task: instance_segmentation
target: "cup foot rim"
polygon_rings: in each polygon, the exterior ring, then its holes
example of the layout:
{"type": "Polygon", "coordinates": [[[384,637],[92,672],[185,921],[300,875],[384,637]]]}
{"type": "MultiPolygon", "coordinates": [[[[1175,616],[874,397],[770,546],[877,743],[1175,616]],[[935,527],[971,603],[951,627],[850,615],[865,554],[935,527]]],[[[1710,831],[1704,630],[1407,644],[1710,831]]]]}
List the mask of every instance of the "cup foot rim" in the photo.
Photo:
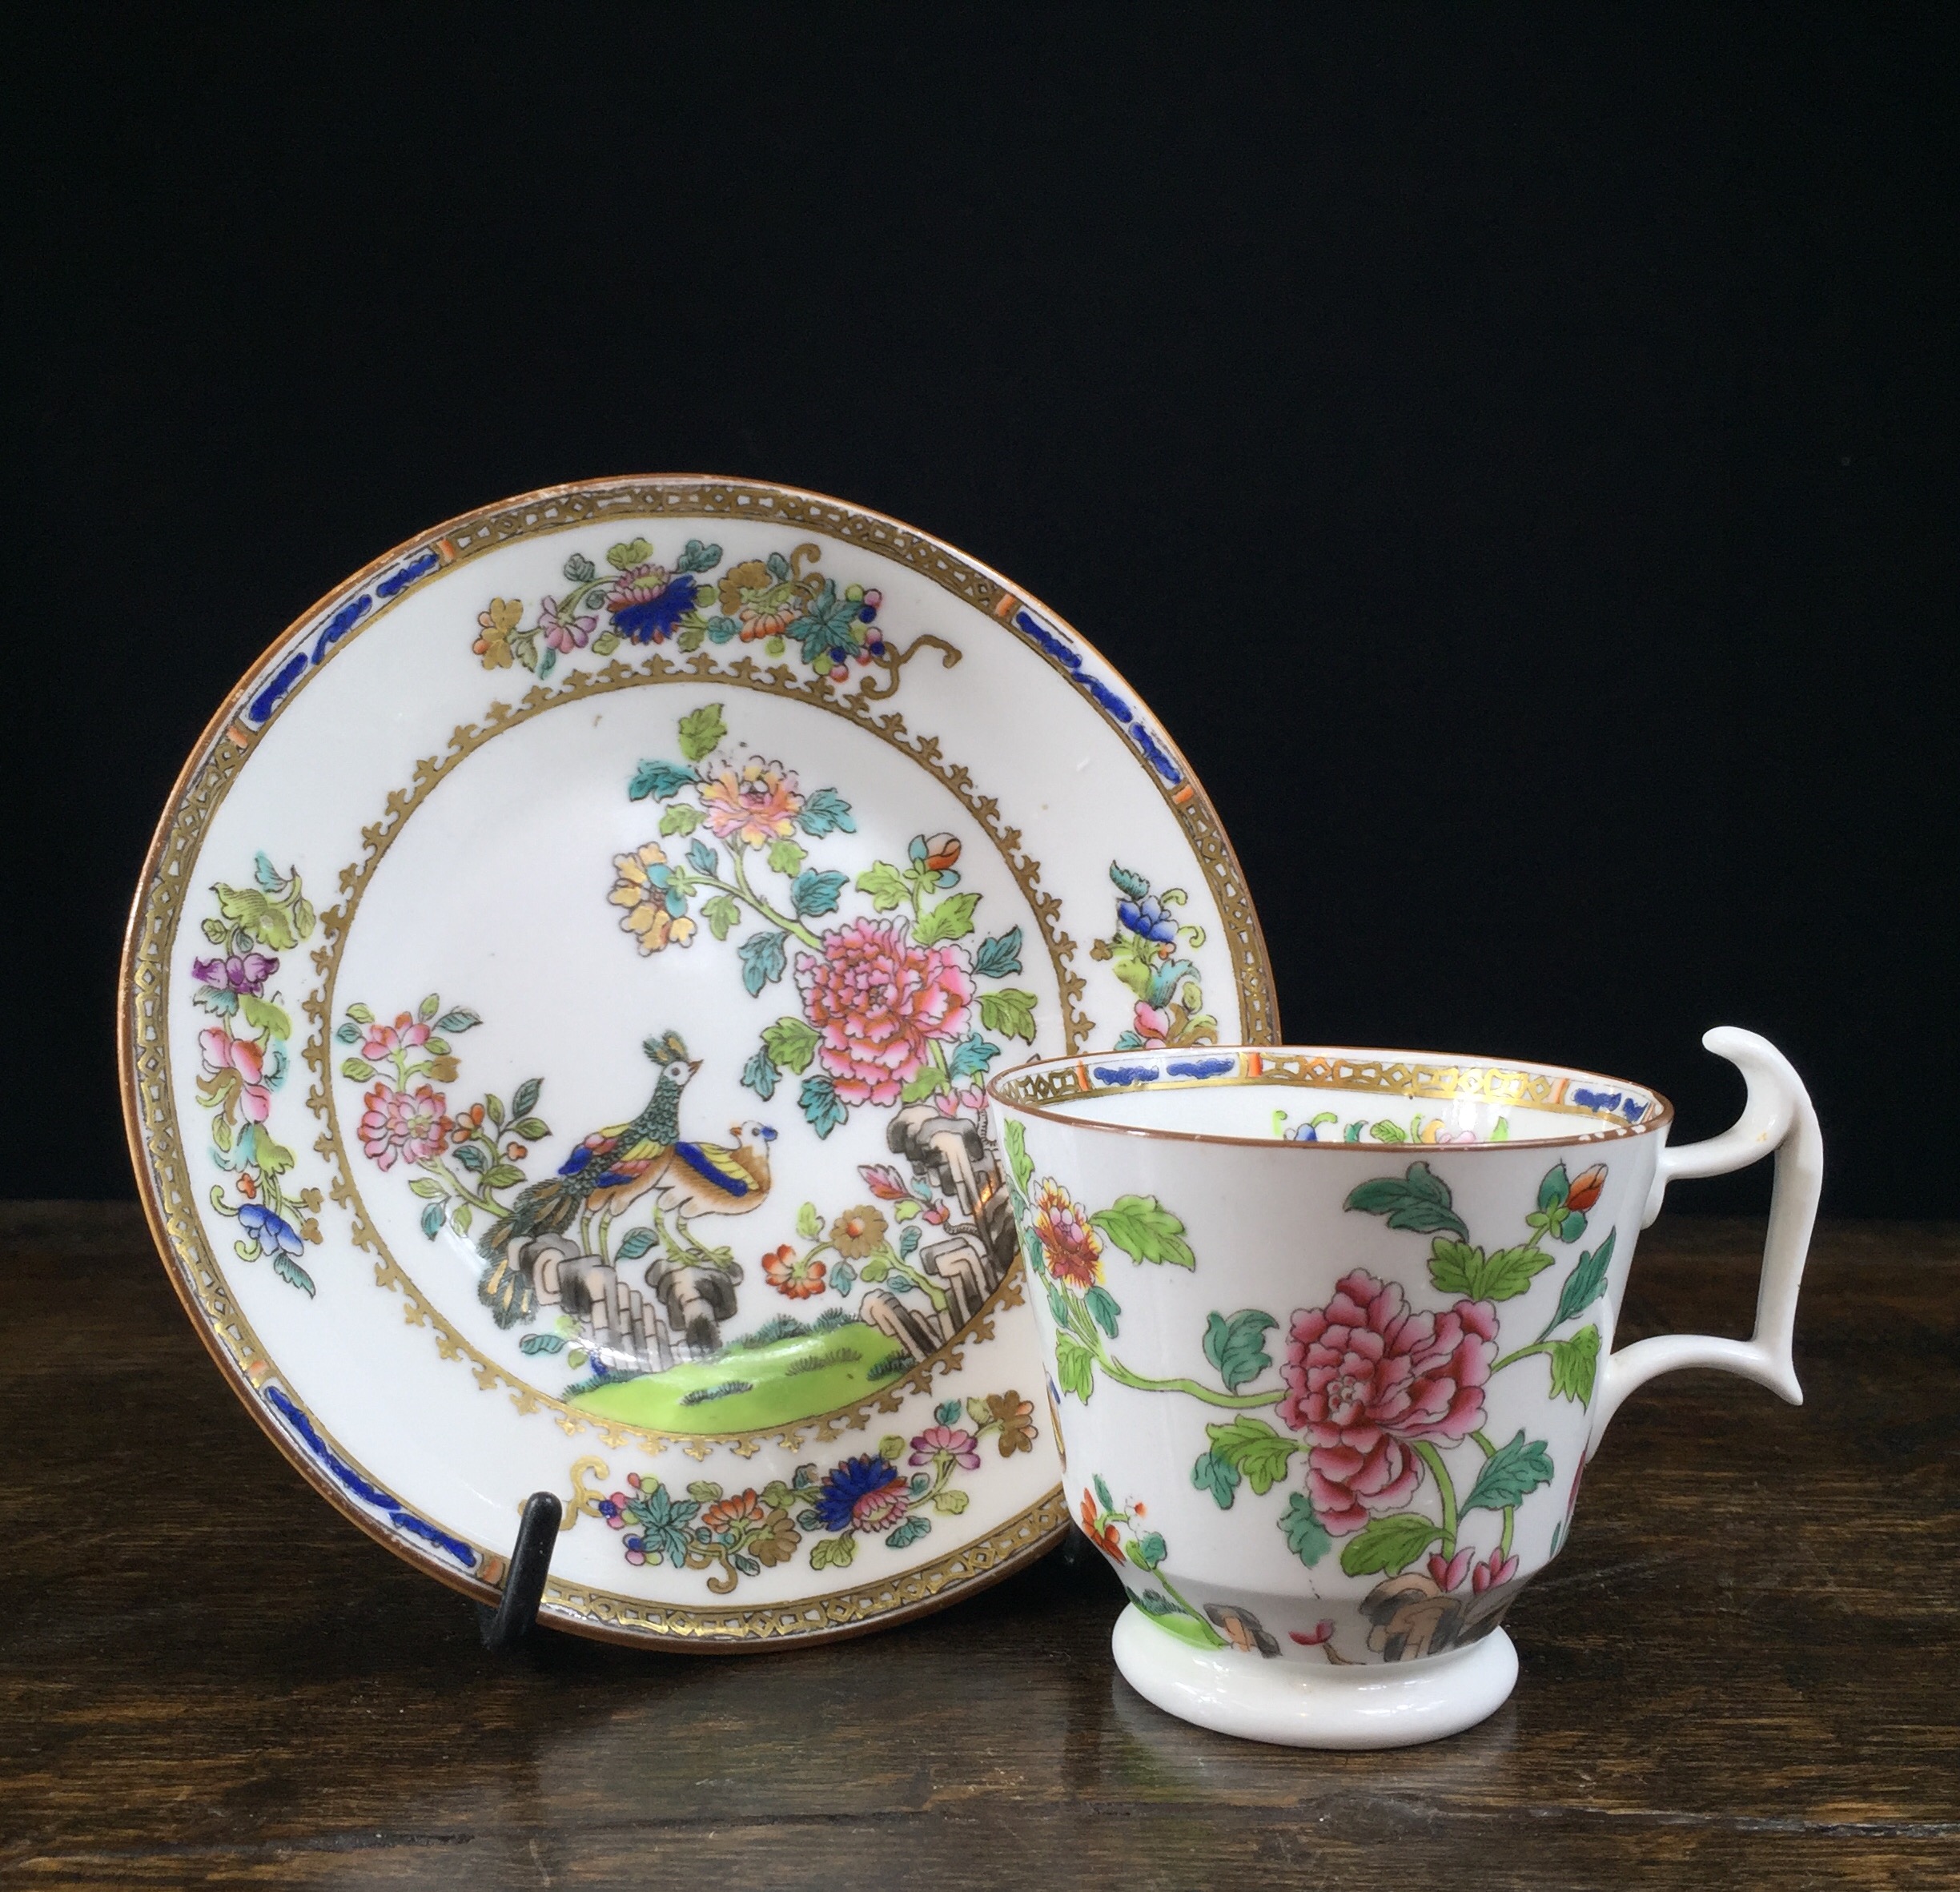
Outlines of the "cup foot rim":
{"type": "Polygon", "coordinates": [[[1236,1653],[1198,1650],[1165,1633],[1133,1604],[1119,1617],[1111,1639],[1115,1665],[1128,1685],[1159,1709],[1203,1727],[1243,1739],[1301,1747],[1358,1750],[1414,1745],[1456,1734],[1487,1718],[1508,1697],[1516,1683],[1519,1664],[1514,1645],[1501,1628],[1464,1649],[1410,1664],[1335,1665],[1322,1670],[1295,1661],[1265,1661],[1236,1653]]]}

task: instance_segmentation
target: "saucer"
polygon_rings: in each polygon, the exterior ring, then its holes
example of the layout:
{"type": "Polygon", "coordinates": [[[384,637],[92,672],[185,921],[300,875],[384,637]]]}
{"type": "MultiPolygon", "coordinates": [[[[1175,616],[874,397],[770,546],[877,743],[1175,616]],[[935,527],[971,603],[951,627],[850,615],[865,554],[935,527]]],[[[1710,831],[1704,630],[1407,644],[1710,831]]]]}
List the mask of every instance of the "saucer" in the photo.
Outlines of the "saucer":
{"type": "Polygon", "coordinates": [[[567,1630],[710,1649],[848,1635],[938,1608],[1042,1553],[1067,1526],[1040,1348],[981,1089],[1004,1068],[1091,1046],[1188,1048],[1277,1035],[1264,945],[1234,857],[1203,790],[1135,691],[1064,622],[958,552],[892,520],[779,486],[660,476],[563,486],[469,514],[380,558],[306,614],[233,692],[181,774],[150,852],[125,948],[119,1034],[125,1108],[147,1213],[182,1299],[235,1392],[315,1487],[391,1550],[480,1600],[496,1594],[524,1499],[545,1489],[565,1505],[541,1615],[567,1630]]]}

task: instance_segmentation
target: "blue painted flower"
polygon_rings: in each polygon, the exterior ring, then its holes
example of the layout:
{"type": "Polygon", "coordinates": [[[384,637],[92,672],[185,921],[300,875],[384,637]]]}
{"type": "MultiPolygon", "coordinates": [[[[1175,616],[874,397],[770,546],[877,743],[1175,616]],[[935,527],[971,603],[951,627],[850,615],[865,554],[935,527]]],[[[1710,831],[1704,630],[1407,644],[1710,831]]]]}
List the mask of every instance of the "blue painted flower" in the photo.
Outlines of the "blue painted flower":
{"type": "Polygon", "coordinates": [[[284,1219],[259,1203],[247,1203],[239,1211],[238,1219],[243,1228],[255,1239],[261,1252],[280,1250],[296,1258],[303,1252],[302,1238],[284,1219]]]}
{"type": "Polygon", "coordinates": [[[866,1455],[843,1461],[825,1475],[814,1503],[817,1515],[825,1529],[883,1533],[903,1521],[910,1508],[910,1495],[896,1468],[880,1455],[866,1455]]]}
{"type": "Polygon", "coordinates": [[[694,609],[697,597],[697,583],[690,574],[670,575],[662,568],[652,565],[624,573],[608,603],[614,629],[637,643],[659,642],[673,635],[680,620],[694,609]]]}
{"type": "Polygon", "coordinates": [[[1119,902],[1118,915],[1120,923],[1130,931],[1152,942],[1167,943],[1175,941],[1177,928],[1175,920],[1167,914],[1156,895],[1145,894],[1139,902],[1126,899],[1119,902]]]}

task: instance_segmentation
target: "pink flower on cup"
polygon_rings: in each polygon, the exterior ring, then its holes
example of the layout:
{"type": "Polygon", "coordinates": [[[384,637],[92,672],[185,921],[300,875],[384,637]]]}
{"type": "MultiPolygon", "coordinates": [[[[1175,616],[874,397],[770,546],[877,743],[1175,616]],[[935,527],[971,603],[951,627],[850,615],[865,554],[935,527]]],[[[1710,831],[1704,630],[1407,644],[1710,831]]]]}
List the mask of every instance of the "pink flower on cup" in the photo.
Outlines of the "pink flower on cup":
{"type": "Polygon", "coordinates": [[[1519,1561],[1515,1554],[1508,1555],[1499,1551],[1493,1552],[1487,1561],[1476,1565],[1471,1576],[1473,1593],[1480,1595],[1509,1581],[1516,1574],[1519,1561]]]}
{"type": "Polygon", "coordinates": [[[935,1424],[912,1439],[909,1463],[914,1467],[930,1464],[939,1453],[950,1454],[960,1466],[970,1471],[980,1464],[977,1437],[971,1432],[935,1424]]]}
{"type": "Polygon", "coordinates": [[[1466,1545],[1457,1550],[1454,1556],[1446,1560],[1439,1553],[1431,1553],[1427,1561],[1427,1571],[1440,1591],[1448,1592],[1458,1588],[1468,1572],[1475,1553],[1472,1547],[1466,1545]]]}
{"type": "Polygon", "coordinates": [[[440,1153],[452,1126],[444,1111],[444,1099],[425,1084],[410,1093],[397,1091],[384,1083],[376,1084],[364,1097],[365,1110],[357,1130],[365,1153],[384,1172],[399,1159],[416,1165],[440,1153]]]}
{"type": "Polygon", "coordinates": [[[271,1106],[270,1090],[263,1083],[263,1048],[254,1041],[234,1038],[223,1026],[215,1026],[200,1031],[199,1042],[205,1068],[215,1076],[229,1072],[236,1074],[240,1103],[246,1115],[256,1123],[266,1122],[271,1106]]]}
{"type": "Polygon", "coordinates": [[[823,954],[799,954],[795,974],[807,1017],[820,1034],[818,1055],[839,1099],[848,1104],[898,1103],[903,1086],[921,1069],[934,1042],[957,1039],[968,1030],[975,990],[961,953],[951,946],[921,946],[909,938],[904,923],[862,919],[823,935],[823,954]]]}
{"type": "Polygon", "coordinates": [[[1444,1313],[1412,1312],[1400,1287],[1356,1269],[1342,1279],[1326,1308],[1299,1311],[1293,1317],[1282,1375],[1291,1390],[1279,1408],[1283,1420],[1310,1440],[1307,1483],[1315,1509],[1330,1533],[1345,1536],[1360,1530],[1372,1516],[1400,1508],[1416,1488],[1421,1471],[1412,1444],[1434,1438],[1455,1442],[1474,1431],[1484,1420],[1484,1387],[1496,1352],[1495,1310],[1488,1304],[1462,1300],[1444,1313]]]}

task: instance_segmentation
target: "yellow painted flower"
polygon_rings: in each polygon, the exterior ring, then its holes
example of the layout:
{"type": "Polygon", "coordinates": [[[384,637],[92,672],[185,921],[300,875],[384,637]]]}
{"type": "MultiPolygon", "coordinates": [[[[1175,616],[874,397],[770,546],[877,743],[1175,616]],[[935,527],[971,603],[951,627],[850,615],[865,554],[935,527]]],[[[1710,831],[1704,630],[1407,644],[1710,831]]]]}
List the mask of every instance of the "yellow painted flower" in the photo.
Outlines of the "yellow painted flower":
{"type": "Polygon", "coordinates": [[[872,1255],[883,1244],[890,1227],[886,1218],[874,1206],[868,1204],[846,1211],[835,1220],[829,1232],[829,1240],[839,1254],[852,1260],[862,1260],[872,1255]]]}
{"type": "Polygon", "coordinates": [[[794,773],[753,756],[738,772],[726,767],[701,789],[701,797],[708,828],[721,840],[742,847],[754,848],[793,836],[797,829],[796,817],[805,804],[794,773]]]}
{"type": "Polygon", "coordinates": [[[657,842],[649,842],[633,853],[614,857],[617,878],[608,897],[612,903],[624,909],[620,927],[634,936],[641,954],[649,955],[670,945],[685,947],[697,932],[696,921],[683,914],[673,914],[669,906],[667,858],[657,842]]]}
{"type": "Polygon", "coordinates": [[[514,661],[509,640],[518,627],[524,613],[521,601],[495,598],[478,617],[480,634],[472,646],[486,669],[509,668],[514,661]]]}

